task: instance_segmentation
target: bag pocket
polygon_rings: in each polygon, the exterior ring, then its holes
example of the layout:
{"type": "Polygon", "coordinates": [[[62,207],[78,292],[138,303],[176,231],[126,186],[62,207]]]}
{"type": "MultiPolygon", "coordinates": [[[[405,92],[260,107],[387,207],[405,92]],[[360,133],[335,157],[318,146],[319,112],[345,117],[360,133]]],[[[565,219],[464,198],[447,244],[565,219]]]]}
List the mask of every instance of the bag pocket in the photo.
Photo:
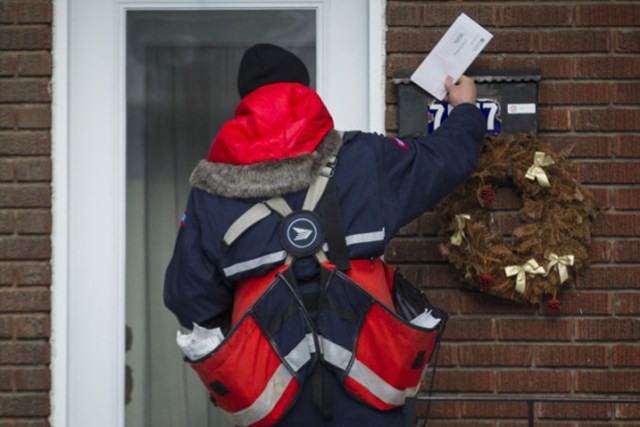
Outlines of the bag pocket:
{"type": "Polygon", "coordinates": [[[364,402],[377,409],[384,410],[392,409],[404,404],[406,398],[415,395],[418,391],[424,373],[446,323],[448,315],[432,305],[423,294],[396,272],[394,276],[393,298],[397,313],[379,301],[374,299],[361,324],[355,348],[355,357],[349,367],[345,379],[345,388],[364,402]],[[430,327],[419,326],[411,322],[420,316],[427,318],[430,327]]]}
{"type": "MultiPolygon", "coordinates": [[[[297,372],[300,367],[292,367],[293,361],[299,361],[301,356],[295,357],[291,356],[307,348],[307,337],[303,329],[296,331],[290,339],[299,341],[299,345],[291,344],[295,348],[284,357],[281,354],[282,346],[271,336],[264,319],[265,310],[275,310],[287,301],[287,289],[279,278],[271,287],[238,322],[220,345],[211,353],[199,361],[191,362],[192,367],[208,389],[215,404],[229,416],[236,426],[271,426],[283,417],[295,400],[301,388],[297,372]]],[[[290,322],[283,320],[285,324],[294,323],[295,319],[291,318],[290,322]]],[[[308,350],[303,356],[310,357],[308,350]]],[[[305,359],[298,364],[304,365],[305,359]]]]}

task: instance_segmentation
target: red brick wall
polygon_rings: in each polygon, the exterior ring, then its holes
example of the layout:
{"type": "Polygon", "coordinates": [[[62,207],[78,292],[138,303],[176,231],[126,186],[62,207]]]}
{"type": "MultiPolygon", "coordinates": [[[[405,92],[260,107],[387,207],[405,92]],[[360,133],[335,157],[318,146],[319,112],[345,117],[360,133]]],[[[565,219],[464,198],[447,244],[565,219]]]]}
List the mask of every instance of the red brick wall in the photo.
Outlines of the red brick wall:
{"type": "MultiPolygon", "coordinates": [[[[388,250],[388,259],[402,265],[416,281],[426,288],[430,297],[453,314],[440,355],[440,366],[435,383],[436,394],[543,395],[584,396],[604,393],[638,398],[640,391],[640,217],[640,108],[640,1],[399,1],[387,1],[387,130],[397,131],[396,95],[390,78],[409,76],[459,13],[464,12],[494,33],[494,38],[473,67],[501,71],[512,69],[540,68],[542,76],[538,95],[540,136],[560,148],[575,143],[574,160],[580,164],[581,181],[594,190],[603,212],[594,225],[591,252],[592,266],[580,276],[576,284],[561,291],[562,312],[554,317],[532,306],[522,306],[465,290],[456,279],[455,271],[443,262],[437,248],[433,215],[428,213],[407,228],[388,250]]],[[[536,411],[544,426],[639,425],[640,405],[571,405],[541,404],[536,411]]],[[[524,425],[525,404],[456,403],[433,405],[431,426],[524,425]]]]}
{"type": "Polygon", "coordinates": [[[0,427],[42,427],[48,425],[50,378],[50,296],[51,270],[50,266],[51,246],[50,240],[51,226],[51,137],[51,35],[52,6],[50,0],[0,0],[0,427]]]}

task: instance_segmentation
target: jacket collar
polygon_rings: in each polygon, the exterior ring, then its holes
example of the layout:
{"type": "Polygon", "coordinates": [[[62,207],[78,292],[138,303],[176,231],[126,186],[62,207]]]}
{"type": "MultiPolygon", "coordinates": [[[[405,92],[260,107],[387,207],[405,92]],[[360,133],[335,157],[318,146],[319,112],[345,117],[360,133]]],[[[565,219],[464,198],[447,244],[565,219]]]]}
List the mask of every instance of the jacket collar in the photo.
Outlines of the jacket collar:
{"type": "Polygon", "coordinates": [[[245,165],[236,165],[202,160],[191,173],[190,184],[195,187],[219,196],[237,198],[268,198],[300,191],[309,187],[319,174],[321,169],[329,160],[332,156],[337,155],[342,143],[342,133],[332,130],[322,139],[313,152],[280,160],[266,161],[245,165]]]}

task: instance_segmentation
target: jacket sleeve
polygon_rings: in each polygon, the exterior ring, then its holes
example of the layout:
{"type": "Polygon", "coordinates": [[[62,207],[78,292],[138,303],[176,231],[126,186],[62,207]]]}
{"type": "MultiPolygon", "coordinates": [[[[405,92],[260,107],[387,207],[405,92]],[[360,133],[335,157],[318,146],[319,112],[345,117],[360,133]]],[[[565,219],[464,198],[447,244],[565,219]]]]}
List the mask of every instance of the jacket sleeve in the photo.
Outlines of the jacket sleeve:
{"type": "Polygon", "coordinates": [[[233,291],[222,279],[211,256],[205,249],[202,244],[208,229],[204,213],[199,207],[198,198],[193,190],[189,196],[185,213],[176,241],[173,255],[166,271],[164,289],[164,303],[175,314],[182,326],[191,329],[194,323],[209,328],[223,326],[232,307],[233,299],[233,291]]]}
{"type": "Polygon", "coordinates": [[[482,140],[486,132],[486,122],[480,110],[474,104],[462,104],[454,108],[447,120],[431,135],[415,138],[385,138],[377,147],[378,165],[382,169],[383,193],[386,221],[394,232],[434,206],[440,200],[464,181],[475,168],[482,140]]]}

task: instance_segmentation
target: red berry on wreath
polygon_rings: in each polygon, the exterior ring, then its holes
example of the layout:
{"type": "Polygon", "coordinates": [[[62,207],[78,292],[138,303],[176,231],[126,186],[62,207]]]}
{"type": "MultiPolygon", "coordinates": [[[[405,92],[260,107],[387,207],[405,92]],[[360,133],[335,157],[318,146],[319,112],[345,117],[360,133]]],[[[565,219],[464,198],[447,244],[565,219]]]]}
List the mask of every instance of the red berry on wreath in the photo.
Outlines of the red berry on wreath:
{"type": "Polygon", "coordinates": [[[550,312],[555,313],[559,313],[561,308],[562,302],[554,297],[554,298],[551,299],[547,301],[547,308],[550,312]]]}
{"type": "Polygon", "coordinates": [[[483,203],[484,207],[488,207],[494,202],[496,198],[496,194],[494,190],[490,187],[486,187],[482,189],[480,193],[480,197],[483,203]]]}
{"type": "Polygon", "coordinates": [[[480,288],[485,289],[493,286],[495,277],[492,275],[484,273],[486,274],[480,274],[478,283],[480,287],[480,288]]]}

